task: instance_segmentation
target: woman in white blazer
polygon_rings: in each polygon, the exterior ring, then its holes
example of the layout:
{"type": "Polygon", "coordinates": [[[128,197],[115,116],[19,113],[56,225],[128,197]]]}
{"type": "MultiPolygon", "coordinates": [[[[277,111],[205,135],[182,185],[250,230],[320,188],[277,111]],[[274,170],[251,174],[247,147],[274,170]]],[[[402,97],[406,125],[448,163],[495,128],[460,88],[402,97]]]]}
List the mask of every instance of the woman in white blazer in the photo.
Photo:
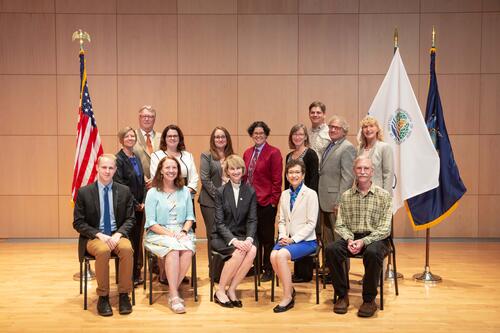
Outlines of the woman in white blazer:
{"type": "Polygon", "coordinates": [[[295,298],[295,291],[292,285],[291,272],[288,263],[289,260],[296,260],[315,252],[317,247],[315,228],[316,226],[319,208],[317,193],[304,184],[305,170],[305,164],[300,160],[292,160],[285,166],[285,174],[290,184],[290,188],[284,191],[281,196],[279,212],[279,233],[278,242],[274,247],[271,253],[271,262],[274,271],[282,282],[283,294],[281,302],[272,310],[277,313],[286,311],[294,307],[295,298]]]}
{"type": "Polygon", "coordinates": [[[357,156],[365,156],[371,159],[373,164],[374,172],[372,179],[373,184],[377,185],[392,194],[394,179],[394,171],[393,152],[391,146],[383,141],[383,132],[377,119],[371,116],[365,116],[360,123],[360,129],[358,137],[359,146],[357,156]]]}

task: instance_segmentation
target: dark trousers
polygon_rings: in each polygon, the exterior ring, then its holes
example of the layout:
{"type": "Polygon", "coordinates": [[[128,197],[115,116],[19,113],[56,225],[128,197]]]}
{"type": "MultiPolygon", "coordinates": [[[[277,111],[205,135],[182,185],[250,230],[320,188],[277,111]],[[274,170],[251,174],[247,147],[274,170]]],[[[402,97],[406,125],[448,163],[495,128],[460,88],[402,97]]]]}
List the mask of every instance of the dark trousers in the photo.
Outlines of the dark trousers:
{"type": "Polygon", "coordinates": [[[263,257],[261,261],[262,263],[262,268],[266,271],[272,271],[272,266],[270,262],[270,254],[274,245],[275,221],[277,210],[277,208],[271,205],[263,206],[257,205],[257,216],[258,220],[257,229],[257,233],[259,245],[263,250],[263,257]]]}
{"type": "Polygon", "coordinates": [[[314,265],[313,258],[306,256],[306,257],[299,259],[298,260],[294,262],[294,276],[298,278],[300,278],[306,281],[308,281],[312,280],[313,275],[313,271],[314,265]]]}
{"type": "MultiPolygon", "coordinates": [[[[370,302],[374,300],[377,294],[377,287],[379,283],[380,274],[383,267],[383,261],[389,250],[387,240],[376,241],[364,247],[361,253],[363,257],[363,263],[365,271],[363,279],[363,291],[362,293],[364,302],[370,302]]],[[[343,239],[339,239],[327,245],[326,250],[326,262],[332,274],[333,286],[336,293],[339,297],[347,296],[347,286],[346,275],[344,269],[344,263],[348,257],[354,257],[347,248],[347,241],[343,239]]]]}
{"type": "Polygon", "coordinates": [[[143,266],[143,248],[142,243],[144,231],[144,222],[145,224],[144,216],[144,212],[135,211],[135,215],[136,219],[136,223],[133,228],[131,232],[130,239],[134,252],[133,265],[133,269],[134,279],[141,277],[141,270],[143,266]]]}
{"type": "Polygon", "coordinates": [[[201,210],[206,229],[207,242],[208,258],[209,266],[210,268],[211,254],[211,235],[213,230],[215,215],[215,208],[206,206],[200,205],[201,210]]]}

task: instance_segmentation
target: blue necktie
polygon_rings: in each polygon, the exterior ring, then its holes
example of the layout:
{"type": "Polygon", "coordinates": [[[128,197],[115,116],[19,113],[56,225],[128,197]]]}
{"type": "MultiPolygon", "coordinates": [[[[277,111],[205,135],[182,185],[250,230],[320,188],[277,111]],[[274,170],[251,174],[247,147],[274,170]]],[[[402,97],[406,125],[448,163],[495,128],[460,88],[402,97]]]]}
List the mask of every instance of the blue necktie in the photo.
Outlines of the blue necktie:
{"type": "Polygon", "coordinates": [[[104,213],[103,217],[104,227],[104,234],[112,236],[111,235],[111,219],[110,212],[109,197],[108,193],[109,191],[109,187],[105,185],[104,190],[104,213]]]}
{"type": "Polygon", "coordinates": [[[323,162],[325,158],[326,158],[328,154],[335,144],[332,140],[325,150],[322,156],[322,160],[323,162]]]}

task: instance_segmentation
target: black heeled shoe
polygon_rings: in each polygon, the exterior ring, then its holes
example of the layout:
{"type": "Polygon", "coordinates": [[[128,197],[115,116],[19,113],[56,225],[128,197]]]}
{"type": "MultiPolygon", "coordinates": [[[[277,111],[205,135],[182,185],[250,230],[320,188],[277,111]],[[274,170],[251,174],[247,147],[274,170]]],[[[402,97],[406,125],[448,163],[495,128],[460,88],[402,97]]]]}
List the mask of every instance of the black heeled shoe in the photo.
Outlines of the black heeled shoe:
{"type": "Polygon", "coordinates": [[[273,308],[273,312],[276,313],[286,312],[287,311],[293,308],[294,306],[295,301],[293,297],[292,299],[288,304],[284,306],[280,306],[279,304],[273,308]]]}
{"type": "Polygon", "coordinates": [[[229,297],[230,301],[234,307],[238,308],[242,308],[242,301],[238,299],[234,300],[231,300],[229,297]]]}
{"type": "Polygon", "coordinates": [[[233,308],[233,304],[232,301],[223,302],[219,300],[216,293],[214,293],[214,298],[215,302],[223,307],[228,308],[233,308]]]}

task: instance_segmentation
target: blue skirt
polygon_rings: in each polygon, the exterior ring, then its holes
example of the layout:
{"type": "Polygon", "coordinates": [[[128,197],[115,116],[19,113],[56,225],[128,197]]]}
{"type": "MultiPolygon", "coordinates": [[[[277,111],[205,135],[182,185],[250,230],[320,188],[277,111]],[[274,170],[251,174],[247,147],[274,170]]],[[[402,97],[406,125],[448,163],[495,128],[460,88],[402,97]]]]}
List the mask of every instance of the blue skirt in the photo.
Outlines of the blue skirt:
{"type": "Polygon", "coordinates": [[[301,258],[311,254],[315,252],[317,248],[317,242],[315,239],[310,241],[302,241],[298,243],[295,243],[284,246],[279,245],[278,243],[274,246],[273,250],[279,250],[283,248],[287,250],[291,255],[291,260],[294,261],[301,258]]]}

